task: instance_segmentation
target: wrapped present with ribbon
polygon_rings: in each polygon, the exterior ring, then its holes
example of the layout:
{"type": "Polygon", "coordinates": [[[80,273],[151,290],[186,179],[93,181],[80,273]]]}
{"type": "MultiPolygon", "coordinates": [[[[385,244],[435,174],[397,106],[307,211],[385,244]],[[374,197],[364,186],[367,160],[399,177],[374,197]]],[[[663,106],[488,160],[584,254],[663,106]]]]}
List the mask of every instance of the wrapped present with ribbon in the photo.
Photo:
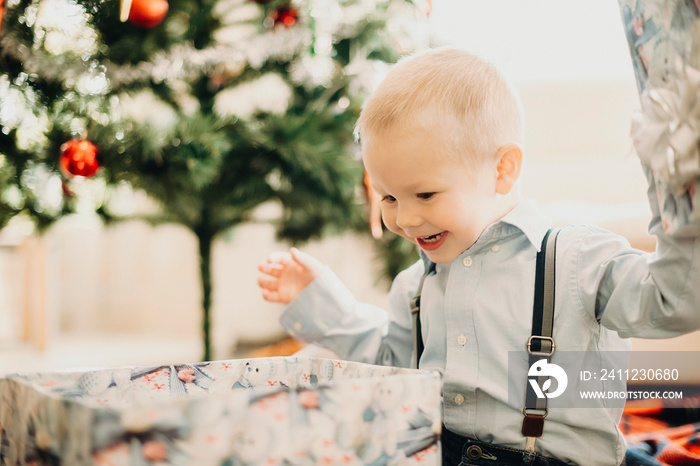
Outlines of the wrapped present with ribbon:
{"type": "Polygon", "coordinates": [[[632,137],[635,149],[642,161],[653,173],[660,213],[666,233],[676,236],[700,236],[700,203],[698,197],[700,180],[700,0],[619,0],[624,25],[641,99],[641,111],[634,115],[632,121],[632,137]]]}
{"type": "Polygon", "coordinates": [[[90,371],[15,375],[0,378],[0,465],[40,464],[145,466],[158,464],[207,466],[218,465],[407,464],[436,465],[440,463],[439,440],[441,425],[441,387],[438,373],[319,358],[277,357],[90,371]]]}

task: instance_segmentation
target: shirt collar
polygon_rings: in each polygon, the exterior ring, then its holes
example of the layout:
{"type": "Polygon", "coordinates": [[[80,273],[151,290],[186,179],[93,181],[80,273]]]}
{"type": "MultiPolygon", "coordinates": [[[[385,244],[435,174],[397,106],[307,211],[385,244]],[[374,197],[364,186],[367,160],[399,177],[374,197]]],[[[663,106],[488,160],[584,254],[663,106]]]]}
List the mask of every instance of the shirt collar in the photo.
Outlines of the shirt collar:
{"type": "Polygon", "coordinates": [[[429,259],[422,249],[419,248],[419,254],[424,266],[424,273],[430,274],[436,271],[436,263],[435,263],[429,259]]]}
{"type": "MultiPolygon", "coordinates": [[[[493,224],[489,225],[484,231],[485,233],[498,227],[503,224],[510,225],[520,230],[528,239],[538,253],[540,251],[542,242],[545,235],[550,226],[548,221],[544,219],[535,200],[527,200],[520,203],[504,216],[493,224]]],[[[430,273],[435,272],[436,264],[429,259],[423,251],[419,248],[419,253],[424,265],[424,270],[430,273]]]]}
{"type": "Polygon", "coordinates": [[[515,207],[507,214],[491,226],[495,226],[501,223],[509,224],[519,229],[528,239],[539,253],[543,239],[551,224],[543,217],[535,200],[526,200],[515,207]]]}

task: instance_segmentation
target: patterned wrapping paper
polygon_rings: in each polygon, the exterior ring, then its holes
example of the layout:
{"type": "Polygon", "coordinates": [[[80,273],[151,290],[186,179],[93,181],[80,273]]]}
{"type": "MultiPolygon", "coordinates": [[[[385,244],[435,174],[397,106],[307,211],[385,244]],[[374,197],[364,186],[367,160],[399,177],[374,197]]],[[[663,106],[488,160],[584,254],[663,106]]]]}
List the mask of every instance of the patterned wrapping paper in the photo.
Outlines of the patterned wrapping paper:
{"type": "Polygon", "coordinates": [[[671,235],[686,237],[700,235],[700,133],[700,0],[618,0],[642,104],[642,111],[633,117],[632,136],[636,151],[644,163],[651,168],[657,193],[658,203],[665,232],[671,235]]]}
{"type": "Polygon", "coordinates": [[[13,466],[18,464],[107,465],[283,465],[336,464],[357,465],[412,464],[431,465],[440,463],[441,399],[439,373],[317,358],[280,357],[147,367],[121,368],[94,371],[16,375],[0,378],[0,464],[13,466]]]}

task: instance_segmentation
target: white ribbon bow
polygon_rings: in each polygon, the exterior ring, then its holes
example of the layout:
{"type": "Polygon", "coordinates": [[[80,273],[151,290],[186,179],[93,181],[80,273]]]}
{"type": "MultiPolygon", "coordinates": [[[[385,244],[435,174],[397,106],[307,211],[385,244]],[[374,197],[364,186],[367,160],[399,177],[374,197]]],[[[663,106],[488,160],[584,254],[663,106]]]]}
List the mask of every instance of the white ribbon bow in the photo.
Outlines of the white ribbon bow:
{"type": "Polygon", "coordinates": [[[700,177],[700,71],[688,65],[684,66],[678,57],[677,67],[679,79],[672,80],[666,88],[657,87],[644,92],[641,97],[642,103],[642,111],[635,114],[632,120],[632,136],[635,148],[642,161],[648,164],[663,181],[673,196],[680,196],[684,194],[693,180],[700,177]]]}

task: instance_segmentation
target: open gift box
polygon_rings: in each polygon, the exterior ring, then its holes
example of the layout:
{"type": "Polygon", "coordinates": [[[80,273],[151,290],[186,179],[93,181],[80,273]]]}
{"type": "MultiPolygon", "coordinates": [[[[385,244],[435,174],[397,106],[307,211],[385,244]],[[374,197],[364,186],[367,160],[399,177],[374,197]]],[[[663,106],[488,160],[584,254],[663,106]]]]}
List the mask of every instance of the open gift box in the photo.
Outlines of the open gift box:
{"type": "Polygon", "coordinates": [[[441,422],[441,399],[439,373],[320,358],[280,357],[144,367],[132,367],[80,372],[65,372],[0,377],[0,464],[129,465],[169,464],[183,465],[380,464],[440,464],[439,437],[441,422]]]}

